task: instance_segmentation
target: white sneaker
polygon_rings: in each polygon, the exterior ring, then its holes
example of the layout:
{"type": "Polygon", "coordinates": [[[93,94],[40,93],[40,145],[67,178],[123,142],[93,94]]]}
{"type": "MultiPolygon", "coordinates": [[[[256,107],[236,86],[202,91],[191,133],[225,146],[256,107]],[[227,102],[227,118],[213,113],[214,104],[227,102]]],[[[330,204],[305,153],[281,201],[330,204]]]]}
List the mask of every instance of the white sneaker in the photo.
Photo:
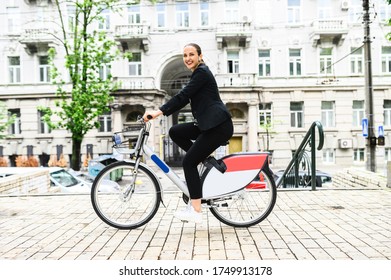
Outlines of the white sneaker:
{"type": "Polygon", "coordinates": [[[191,222],[198,223],[202,223],[202,213],[200,212],[195,211],[191,204],[188,204],[188,205],[185,209],[181,211],[178,211],[173,215],[177,218],[184,222],[191,222]]]}

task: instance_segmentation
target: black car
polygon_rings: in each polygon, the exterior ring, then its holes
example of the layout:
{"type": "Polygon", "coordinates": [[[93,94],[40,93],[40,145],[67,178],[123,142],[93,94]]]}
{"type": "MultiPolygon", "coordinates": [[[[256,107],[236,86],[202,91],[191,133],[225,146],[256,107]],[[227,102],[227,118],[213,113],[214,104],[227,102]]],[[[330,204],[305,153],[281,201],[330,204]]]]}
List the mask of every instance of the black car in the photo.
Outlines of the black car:
{"type": "MultiPolygon", "coordinates": [[[[296,186],[295,181],[295,177],[294,172],[287,173],[283,182],[280,183],[281,178],[284,172],[284,170],[280,170],[274,173],[276,178],[275,180],[277,185],[280,184],[279,188],[280,187],[285,188],[295,188],[296,186]]],[[[329,174],[319,170],[316,170],[316,187],[324,187],[330,185],[332,181],[332,176],[329,174]]],[[[312,179],[310,173],[307,171],[299,171],[298,180],[299,178],[298,187],[301,187],[299,188],[311,187],[311,183],[312,179]]]]}

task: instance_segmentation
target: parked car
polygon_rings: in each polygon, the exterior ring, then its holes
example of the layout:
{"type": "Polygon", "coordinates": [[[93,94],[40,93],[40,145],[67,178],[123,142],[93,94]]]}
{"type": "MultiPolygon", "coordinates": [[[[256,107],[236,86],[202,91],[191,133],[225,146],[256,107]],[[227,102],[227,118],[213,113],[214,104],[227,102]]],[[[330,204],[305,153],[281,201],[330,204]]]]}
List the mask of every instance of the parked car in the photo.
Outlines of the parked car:
{"type": "MultiPolygon", "coordinates": [[[[330,185],[332,181],[332,177],[330,174],[317,170],[316,173],[316,187],[324,187],[330,185]]],[[[266,181],[265,183],[263,177],[260,173],[260,176],[257,176],[245,189],[266,189],[266,181]]],[[[301,171],[299,173],[299,187],[311,187],[311,178],[307,172],[301,171]]],[[[281,183],[280,187],[290,188],[295,187],[294,180],[294,175],[288,174],[285,180],[285,185],[281,183]]],[[[280,170],[273,174],[277,185],[285,170],[280,170]]]]}
{"type": "Polygon", "coordinates": [[[72,174],[63,168],[57,167],[50,167],[49,170],[51,187],[59,187],[61,192],[64,193],[85,193],[90,192],[91,186],[90,184],[84,183],[72,174]]]}
{"type": "MultiPolygon", "coordinates": [[[[332,181],[332,176],[329,174],[325,172],[318,170],[316,170],[316,187],[325,187],[331,185],[332,181]]],[[[307,171],[299,171],[299,187],[311,187],[311,176],[309,175],[307,171]]],[[[286,188],[290,188],[295,187],[295,181],[294,183],[295,178],[293,173],[291,173],[286,175],[285,180],[285,182],[280,183],[280,187],[286,188]]],[[[275,171],[276,178],[277,176],[276,183],[277,185],[281,179],[284,172],[284,170],[280,170],[276,172],[275,171]]]]}
{"type": "MultiPolygon", "coordinates": [[[[46,169],[49,171],[50,181],[50,187],[55,188],[55,187],[59,188],[61,193],[89,193],[93,182],[93,179],[89,176],[79,172],[76,172],[71,169],[67,170],[63,168],[59,167],[2,167],[0,170],[0,177],[6,177],[11,176],[17,174],[24,174],[35,169],[46,169]]],[[[112,181],[108,180],[104,180],[105,191],[107,186],[107,191],[118,188],[118,184],[112,181]]]]}
{"type": "MultiPolygon", "coordinates": [[[[77,179],[83,183],[83,184],[89,186],[89,192],[91,188],[94,180],[89,174],[85,174],[80,172],[75,171],[72,169],[70,169],[69,172],[70,173],[77,179]]],[[[103,191],[118,190],[119,186],[116,182],[108,179],[103,179],[102,182],[103,183],[99,190],[103,191]]]]}

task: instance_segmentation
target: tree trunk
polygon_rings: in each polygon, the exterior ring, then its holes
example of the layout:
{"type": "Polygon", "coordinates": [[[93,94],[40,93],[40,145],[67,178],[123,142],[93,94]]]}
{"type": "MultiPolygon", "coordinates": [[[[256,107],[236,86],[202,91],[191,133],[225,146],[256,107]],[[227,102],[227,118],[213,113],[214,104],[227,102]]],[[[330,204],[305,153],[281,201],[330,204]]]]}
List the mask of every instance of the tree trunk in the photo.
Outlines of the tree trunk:
{"type": "Polygon", "coordinates": [[[71,164],[71,168],[76,171],[79,171],[80,169],[81,157],[81,146],[82,140],[72,138],[72,149],[71,164]]]}

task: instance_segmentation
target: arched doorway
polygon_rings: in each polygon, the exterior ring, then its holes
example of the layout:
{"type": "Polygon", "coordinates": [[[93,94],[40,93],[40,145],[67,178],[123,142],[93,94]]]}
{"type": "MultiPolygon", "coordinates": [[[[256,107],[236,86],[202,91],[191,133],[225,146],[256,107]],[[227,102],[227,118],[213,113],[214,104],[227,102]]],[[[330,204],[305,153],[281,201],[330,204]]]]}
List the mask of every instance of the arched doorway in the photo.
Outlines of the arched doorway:
{"type": "MultiPolygon", "coordinates": [[[[178,93],[189,81],[191,73],[185,66],[181,55],[176,55],[165,65],[161,73],[160,88],[167,93],[167,99],[178,93]]],[[[171,126],[179,123],[192,121],[192,115],[189,105],[164,120],[163,124],[166,128],[162,131],[166,132],[162,138],[164,150],[164,160],[172,166],[180,166],[185,152],[179,148],[169,137],[168,132],[171,126]]]]}

